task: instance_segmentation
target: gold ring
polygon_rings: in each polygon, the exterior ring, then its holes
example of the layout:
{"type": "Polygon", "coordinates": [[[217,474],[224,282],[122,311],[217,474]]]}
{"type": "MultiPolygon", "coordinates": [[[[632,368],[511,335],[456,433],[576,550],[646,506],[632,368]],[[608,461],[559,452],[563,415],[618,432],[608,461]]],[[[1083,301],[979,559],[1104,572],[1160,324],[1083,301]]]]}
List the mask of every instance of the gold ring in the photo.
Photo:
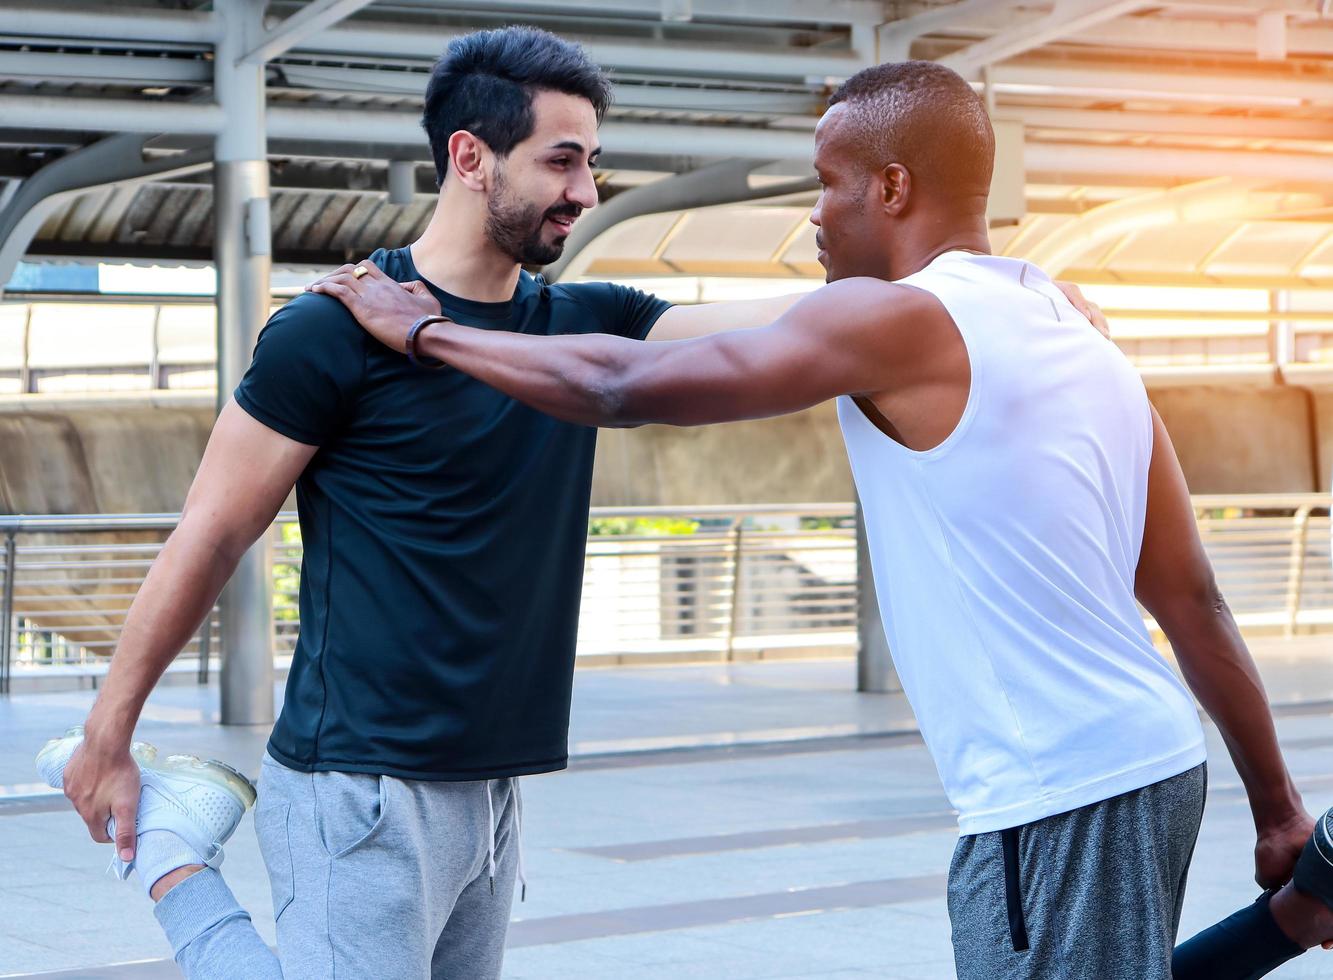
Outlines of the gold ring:
{"type": "Polygon", "coordinates": [[[368,269],[363,266],[358,266],[354,268],[353,273],[354,277],[358,279],[368,274],[368,269]]]}

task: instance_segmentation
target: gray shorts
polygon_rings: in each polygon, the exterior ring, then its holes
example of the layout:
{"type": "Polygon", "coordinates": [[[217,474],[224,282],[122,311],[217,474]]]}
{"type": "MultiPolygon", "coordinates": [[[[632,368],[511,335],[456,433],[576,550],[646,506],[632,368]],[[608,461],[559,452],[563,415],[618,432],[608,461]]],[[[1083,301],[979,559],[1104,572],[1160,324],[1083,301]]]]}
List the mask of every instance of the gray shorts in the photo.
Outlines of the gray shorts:
{"type": "Polygon", "coordinates": [[[217,870],[204,869],[170,889],[154,909],[186,980],[499,980],[515,877],[521,875],[521,804],[515,779],[450,782],[411,781],[385,776],[338,772],[300,773],[264,757],[254,826],[271,882],[278,943],[277,955],[267,947],[217,870]]]}
{"type": "Polygon", "coordinates": [[[961,837],[949,873],[948,902],[958,979],[968,980],[1171,980],[1171,957],[1179,922],[1187,874],[1201,821],[1206,790],[1206,767],[1202,765],[1182,774],[1117,797],[1011,829],[961,837]]]}

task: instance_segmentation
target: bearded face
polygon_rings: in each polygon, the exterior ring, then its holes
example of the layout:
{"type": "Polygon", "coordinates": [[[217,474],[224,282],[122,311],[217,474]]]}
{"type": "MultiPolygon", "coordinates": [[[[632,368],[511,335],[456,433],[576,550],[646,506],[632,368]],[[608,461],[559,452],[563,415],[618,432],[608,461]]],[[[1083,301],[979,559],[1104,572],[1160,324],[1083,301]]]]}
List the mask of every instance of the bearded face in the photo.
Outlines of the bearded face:
{"type": "Polygon", "coordinates": [[[487,201],[486,233],[495,247],[516,261],[525,265],[540,266],[552,263],[559,259],[572,226],[581,213],[583,207],[563,199],[553,205],[525,199],[509,185],[503,166],[496,169],[493,189],[487,201]]]}

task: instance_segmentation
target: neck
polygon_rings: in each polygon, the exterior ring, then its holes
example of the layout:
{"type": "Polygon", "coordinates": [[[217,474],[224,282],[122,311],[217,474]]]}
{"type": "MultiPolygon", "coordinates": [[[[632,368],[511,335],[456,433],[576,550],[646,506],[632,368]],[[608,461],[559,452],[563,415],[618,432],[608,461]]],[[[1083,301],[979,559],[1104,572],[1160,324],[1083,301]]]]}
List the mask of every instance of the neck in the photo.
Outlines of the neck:
{"type": "Polygon", "coordinates": [[[432,284],[453,295],[478,302],[506,302],[513,296],[521,266],[511,257],[497,250],[485,232],[485,210],[454,199],[455,195],[447,191],[440,194],[433,216],[419,239],[410,246],[413,261],[420,275],[432,284]]]}
{"type": "Polygon", "coordinates": [[[968,251],[980,254],[991,254],[987,222],[984,214],[934,216],[914,232],[900,237],[901,249],[890,256],[892,279],[897,280],[918,272],[944,253],[956,250],[968,251]]]}

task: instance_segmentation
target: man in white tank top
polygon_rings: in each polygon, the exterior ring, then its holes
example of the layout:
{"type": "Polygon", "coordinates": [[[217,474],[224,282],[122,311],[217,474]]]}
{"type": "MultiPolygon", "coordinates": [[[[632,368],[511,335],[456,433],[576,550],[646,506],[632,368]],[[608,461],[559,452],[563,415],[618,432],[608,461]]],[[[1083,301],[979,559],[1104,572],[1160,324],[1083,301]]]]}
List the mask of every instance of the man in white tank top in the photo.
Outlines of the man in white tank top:
{"type": "Polygon", "coordinates": [[[990,256],[985,213],[994,138],[982,103],[963,79],[936,64],[911,62],[865,70],[840,88],[817,130],[815,164],[824,191],[812,216],[829,282],[769,326],[674,342],[644,343],[601,335],[534,337],[418,320],[433,310],[426,290],[407,290],[378,274],[333,276],[325,285],[385,344],[442,361],[559,418],[587,425],[702,424],[785,414],[835,397],[862,504],[881,608],[902,682],[960,820],[961,837],[950,874],[949,901],[959,977],[1169,980],[1184,883],[1205,800],[1204,743],[1194,696],[1219,726],[1249,795],[1257,830],[1256,878],[1275,890],[1177,960],[1175,978],[1258,976],[1283,959],[1333,936],[1333,863],[1320,865],[1320,839],[1333,855],[1329,816],[1319,838],[1285,767],[1258,672],[1215,585],[1172,445],[1129,362],[1083,320],[1043,273],[1026,262],[990,256]],[[1172,644],[1188,689],[1152,647],[1135,599],[1150,611],[1172,644]]]}

